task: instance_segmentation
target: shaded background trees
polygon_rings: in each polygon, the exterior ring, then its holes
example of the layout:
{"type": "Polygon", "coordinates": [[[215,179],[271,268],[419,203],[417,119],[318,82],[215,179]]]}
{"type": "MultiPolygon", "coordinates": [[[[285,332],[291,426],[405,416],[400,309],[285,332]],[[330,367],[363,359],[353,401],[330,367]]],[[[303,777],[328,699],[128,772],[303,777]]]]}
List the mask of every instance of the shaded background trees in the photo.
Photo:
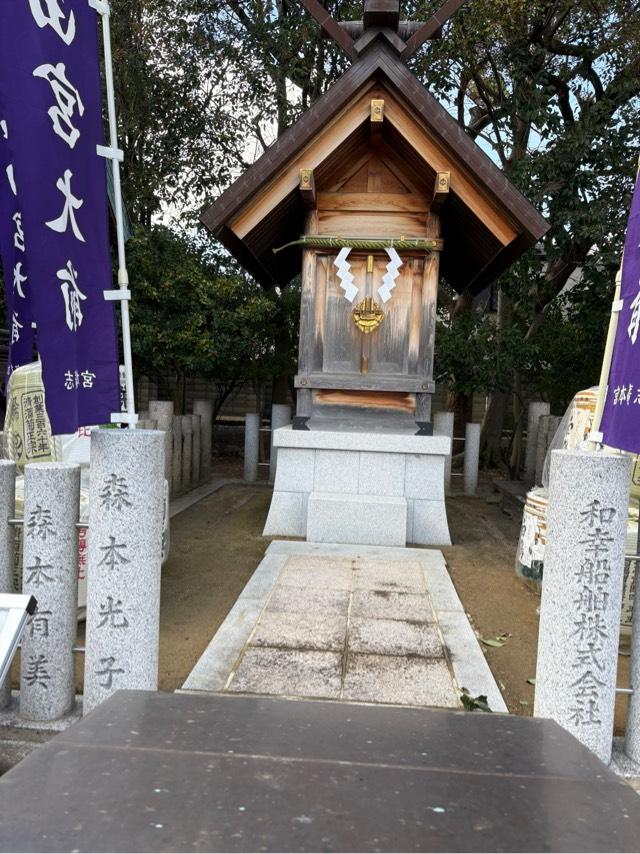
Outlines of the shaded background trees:
{"type": "MultiPolygon", "coordinates": [[[[473,301],[465,294],[454,301],[443,282],[436,353],[437,373],[450,389],[450,405],[461,419],[469,416],[469,399],[474,390],[491,395],[483,433],[486,462],[504,460],[501,439],[505,424],[514,426],[508,460],[514,473],[518,469],[523,403],[529,396],[545,396],[558,412],[578,389],[597,382],[615,271],[618,265],[638,151],[640,74],[638,0],[509,0],[471,0],[445,27],[442,39],[429,43],[412,59],[413,71],[551,222],[550,233],[488,292],[473,301]]],[[[140,230],[161,222],[181,239],[173,248],[176,288],[191,299],[172,307],[185,313],[185,325],[205,340],[190,353],[183,370],[225,367],[214,359],[215,337],[226,334],[214,326],[217,304],[223,317],[228,293],[221,283],[234,281],[235,305],[264,348],[260,362],[274,371],[281,394],[293,369],[295,337],[290,290],[262,295],[197,226],[197,215],[341,74],[349,62],[332,41],[325,40],[296,0],[191,0],[187,12],[178,0],[116,0],[112,3],[119,114],[125,158],[125,192],[131,219],[140,230]]],[[[152,366],[153,324],[171,329],[171,319],[152,309],[154,295],[132,275],[134,323],[139,363],[152,366]]],[[[144,252],[151,258],[167,235],[149,238],[136,231],[135,264],[144,268],[144,252]]],[[[337,19],[355,19],[361,15],[361,0],[324,0],[337,19]]],[[[421,19],[441,3],[405,0],[403,17],[421,19]]],[[[149,261],[143,282],[154,281],[149,261]]]]}

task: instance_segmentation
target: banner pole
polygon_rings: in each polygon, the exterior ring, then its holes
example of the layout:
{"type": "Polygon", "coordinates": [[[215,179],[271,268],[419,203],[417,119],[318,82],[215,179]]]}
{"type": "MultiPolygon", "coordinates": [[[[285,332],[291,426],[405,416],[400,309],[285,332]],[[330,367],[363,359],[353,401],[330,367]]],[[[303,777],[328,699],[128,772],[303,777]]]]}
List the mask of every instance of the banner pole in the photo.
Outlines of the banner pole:
{"type": "Polygon", "coordinates": [[[115,299],[120,301],[125,375],[126,409],[126,416],[122,413],[114,413],[111,418],[113,423],[126,422],[131,427],[135,426],[136,420],[130,328],[129,305],[130,293],[125,248],[121,182],[120,177],[120,163],[123,158],[123,152],[118,148],[117,127],[114,86],[110,26],[110,8],[108,0],[88,0],[88,4],[101,15],[102,24],[109,131],[109,147],[98,146],[98,153],[110,159],[112,164],[118,260],[118,291],[105,292],[105,299],[115,299]]]}
{"type": "Polygon", "coordinates": [[[617,332],[621,288],[622,268],[622,260],[616,275],[614,296],[600,375],[597,399],[592,427],[589,438],[593,449],[602,443],[602,437],[599,432],[606,396],[615,340],[617,332]]]}

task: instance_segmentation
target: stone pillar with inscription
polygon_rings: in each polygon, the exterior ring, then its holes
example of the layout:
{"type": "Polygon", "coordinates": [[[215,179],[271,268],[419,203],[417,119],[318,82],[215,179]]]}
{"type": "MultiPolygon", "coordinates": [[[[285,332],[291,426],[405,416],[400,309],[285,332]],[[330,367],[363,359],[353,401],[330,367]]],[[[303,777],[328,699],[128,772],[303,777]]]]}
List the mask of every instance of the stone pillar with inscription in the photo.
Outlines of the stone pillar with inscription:
{"type": "Polygon", "coordinates": [[[149,418],[156,422],[155,426],[149,429],[157,429],[165,432],[165,478],[169,484],[171,484],[172,474],[172,461],[173,439],[172,433],[174,406],[172,401],[167,401],[149,400],[149,418]]]}
{"type": "Polygon", "coordinates": [[[276,430],[291,423],[291,406],[284,404],[273,404],[271,414],[270,456],[270,466],[269,477],[270,483],[274,483],[277,464],[277,447],[274,446],[274,435],[276,430]]]}
{"type": "Polygon", "coordinates": [[[192,447],[191,474],[192,486],[195,488],[199,484],[201,475],[201,416],[197,414],[192,414],[192,447]]]}
{"type": "Polygon", "coordinates": [[[549,403],[538,401],[530,401],[528,409],[527,434],[524,469],[525,469],[525,480],[531,484],[535,481],[536,467],[537,443],[540,416],[549,415],[550,411],[550,407],[549,403]]]}
{"type": "MultiPolygon", "coordinates": [[[[454,429],[454,413],[447,411],[435,413],[433,419],[433,429],[434,435],[446,436],[453,439],[454,429]]],[[[445,492],[449,493],[451,489],[451,477],[452,459],[451,452],[447,457],[445,461],[445,469],[444,480],[445,492]]]]}
{"type": "Polygon", "coordinates": [[[258,474],[260,431],[260,415],[257,413],[246,413],[245,418],[244,459],[244,480],[248,482],[255,482],[258,478],[258,474]]]}
{"type": "Polygon", "coordinates": [[[205,481],[209,481],[211,477],[212,457],[213,401],[199,399],[194,401],[193,409],[195,414],[201,415],[201,452],[200,456],[201,464],[201,479],[205,481]]]}
{"type": "Polygon", "coordinates": [[[183,443],[182,430],[182,416],[174,414],[172,428],[172,440],[173,444],[172,461],[171,495],[174,497],[181,493],[182,486],[182,447],[183,443]]]}
{"type": "Polygon", "coordinates": [[[193,420],[191,415],[181,415],[182,437],[182,467],[181,484],[183,492],[187,492],[191,489],[192,467],[192,438],[193,420]]]}
{"type": "Polygon", "coordinates": [[[481,425],[474,423],[467,423],[465,431],[464,466],[464,491],[466,495],[475,495],[477,490],[478,480],[481,425]]]}
{"type": "Polygon", "coordinates": [[[26,465],[24,481],[23,564],[23,593],[34,595],[37,601],[37,610],[29,619],[22,637],[20,685],[20,717],[32,721],[50,721],[59,719],[72,710],[75,702],[75,672],[73,648],[77,637],[78,533],[80,486],[80,466],[61,463],[41,463],[26,465]]]}
{"type": "Polygon", "coordinates": [[[89,711],[119,689],[157,690],[158,670],[160,587],[164,490],[164,434],[160,431],[120,430],[95,430],[91,436],[91,467],[89,533],[89,563],[87,605],[84,711],[89,711]]]}
{"type": "MultiPolygon", "coordinates": [[[[15,536],[14,527],[8,523],[15,516],[15,490],[16,466],[14,462],[2,459],[0,463],[0,593],[14,593],[13,577],[15,536]]],[[[11,702],[11,679],[9,675],[0,686],[0,709],[4,708],[11,702]]]]}
{"type": "Polygon", "coordinates": [[[617,665],[628,507],[632,457],[601,452],[556,450],[551,455],[546,547],[539,633],[534,715],[553,719],[575,736],[608,765],[611,758],[617,665]]]}

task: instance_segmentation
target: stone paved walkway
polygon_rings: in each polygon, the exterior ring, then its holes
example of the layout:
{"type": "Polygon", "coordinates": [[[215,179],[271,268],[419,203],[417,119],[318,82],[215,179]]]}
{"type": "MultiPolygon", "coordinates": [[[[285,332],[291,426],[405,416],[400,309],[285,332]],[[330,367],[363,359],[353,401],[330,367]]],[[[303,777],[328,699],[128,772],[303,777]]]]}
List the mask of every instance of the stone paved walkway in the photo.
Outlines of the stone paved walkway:
{"type": "Polygon", "coordinates": [[[237,666],[229,678],[226,689],[237,692],[455,707],[458,701],[435,615],[427,592],[423,574],[418,562],[411,562],[305,556],[291,556],[287,560],[237,666]]]}
{"type": "Polygon", "coordinates": [[[487,693],[494,711],[507,711],[450,579],[441,553],[435,550],[323,545],[283,541],[272,543],[252,579],[183,686],[183,690],[225,692],[453,708],[460,707],[460,690],[464,685],[472,694],[487,693]]]}

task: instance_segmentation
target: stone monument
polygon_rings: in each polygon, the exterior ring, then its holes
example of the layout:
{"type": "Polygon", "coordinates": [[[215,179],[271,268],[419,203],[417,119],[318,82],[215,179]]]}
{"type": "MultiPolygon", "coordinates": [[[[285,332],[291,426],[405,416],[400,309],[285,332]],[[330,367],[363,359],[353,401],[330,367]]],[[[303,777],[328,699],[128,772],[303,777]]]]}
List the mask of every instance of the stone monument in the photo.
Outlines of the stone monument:
{"type": "Polygon", "coordinates": [[[160,431],[125,430],[93,430],[91,436],[91,461],[86,648],[84,688],[84,709],[86,713],[120,688],[157,690],[158,668],[160,585],[164,497],[164,433],[160,431]]]}
{"type": "Polygon", "coordinates": [[[445,462],[451,451],[450,438],[433,436],[431,411],[437,294],[441,273],[457,292],[477,295],[547,231],[547,223],[409,70],[406,62],[427,39],[434,37],[459,4],[448,4],[424,23],[401,22],[399,0],[364,0],[362,20],[338,24],[317,0],[302,0],[303,4],[353,61],[347,72],[238,179],[203,215],[202,221],[264,288],[283,287],[302,272],[302,292],[294,425],[274,431],[278,464],[272,505],[264,533],[313,537],[326,534],[375,545],[384,542],[434,544],[449,542],[444,499],[445,462]],[[385,519],[383,527],[362,522],[366,519],[385,519]]]}
{"type": "Polygon", "coordinates": [[[551,455],[546,544],[539,633],[534,712],[536,716],[552,718],[573,734],[607,765],[611,758],[625,548],[632,460],[630,456],[594,451],[555,450],[551,455]]]}
{"type": "Polygon", "coordinates": [[[25,466],[24,485],[23,575],[22,591],[37,598],[37,610],[30,618],[22,637],[20,687],[20,716],[30,721],[52,721],[62,717],[73,709],[75,701],[75,673],[73,649],[77,635],[78,573],[78,531],[80,487],[80,466],[61,463],[36,463],[25,466]]]}
{"type": "MultiPolygon", "coordinates": [[[[13,579],[15,535],[14,527],[8,522],[15,517],[15,490],[16,468],[15,462],[2,459],[0,463],[0,593],[13,593],[13,579]]],[[[0,709],[5,708],[11,701],[11,680],[9,676],[0,686],[0,709]]]]}

